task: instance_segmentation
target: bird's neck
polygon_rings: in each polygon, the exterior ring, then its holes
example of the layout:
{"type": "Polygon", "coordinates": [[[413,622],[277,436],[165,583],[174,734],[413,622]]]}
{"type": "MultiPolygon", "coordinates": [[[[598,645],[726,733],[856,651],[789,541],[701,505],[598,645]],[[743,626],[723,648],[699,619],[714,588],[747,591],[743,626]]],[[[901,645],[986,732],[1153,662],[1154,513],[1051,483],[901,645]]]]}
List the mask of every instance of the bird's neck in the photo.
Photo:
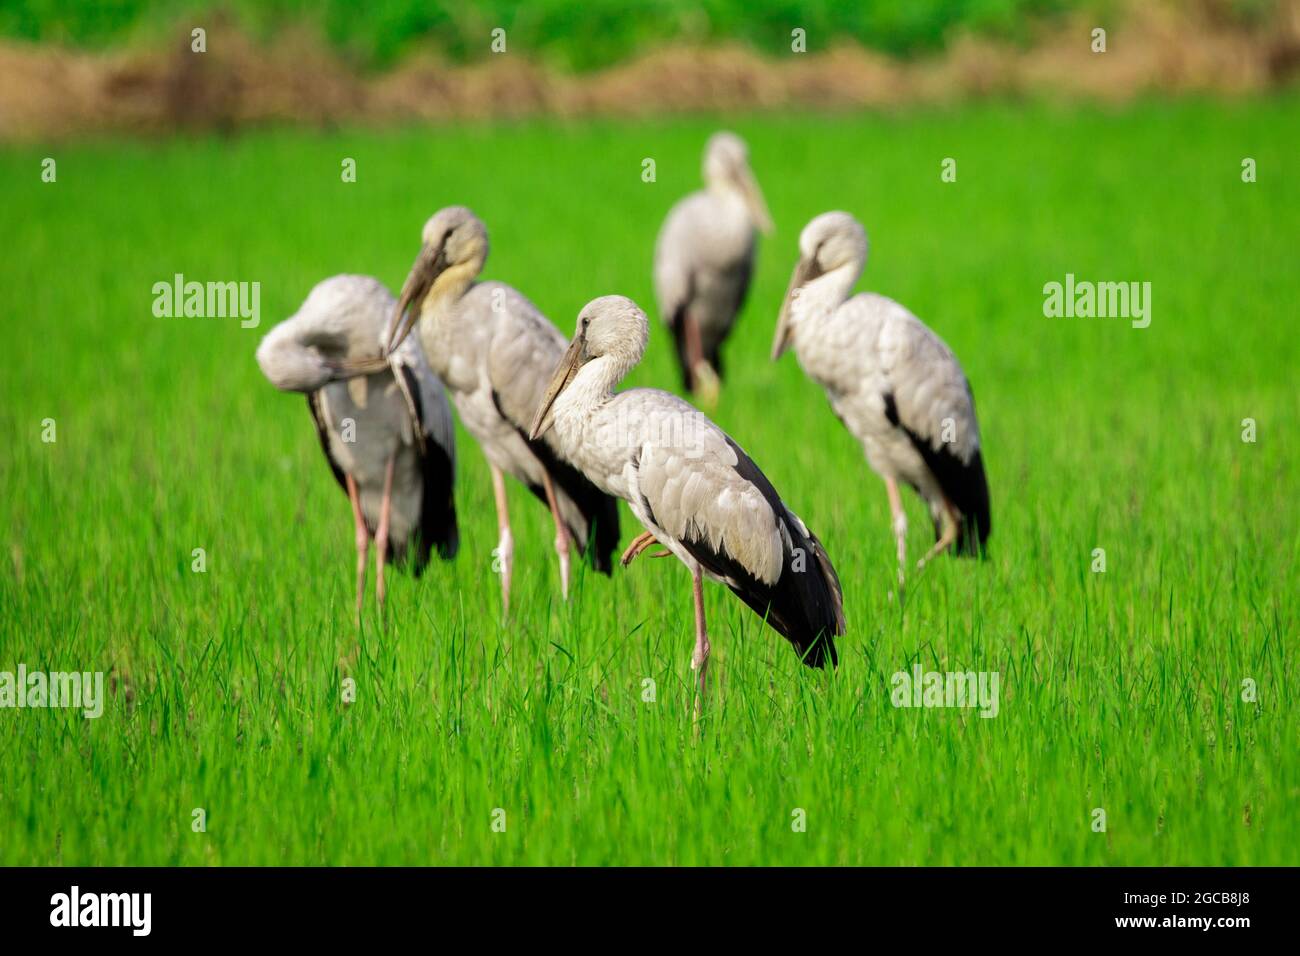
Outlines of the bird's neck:
{"type": "Polygon", "coordinates": [[[472,284],[479,269],[471,263],[454,265],[443,271],[434,282],[421,304],[418,331],[426,359],[435,373],[449,385],[458,385],[452,380],[454,368],[452,359],[457,349],[458,324],[454,320],[457,304],[472,284]]]}
{"type": "Polygon", "coordinates": [[[744,195],[740,188],[728,180],[719,180],[706,183],[706,192],[716,202],[721,204],[727,210],[743,217],[748,222],[750,218],[749,208],[744,195]]]}
{"type": "Polygon", "coordinates": [[[822,275],[804,285],[793,305],[794,330],[797,335],[800,328],[814,326],[845,302],[861,272],[861,266],[855,263],[848,263],[822,275]]]}
{"type": "Polygon", "coordinates": [[[557,425],[563,420],[569,422],[588,419],[591,414],[613,398],[615,388],[628,372],[628,363],[613,355],[604,355],[593,359],[580,368],[570,385],[557,397],[555,404],[555,418],[557,425]]]}
{"type": "Polygon", "coordinates": [[[482,262],[472,260],[450,266],[442,272],[434,282],[424,300],[423,311],[435,319],[447,312],[449,308],[463,296],[477,277],[481,269],[482,262]]]}
{"type": "Polygon", "coordinates": [[[739,200],[743,200],[742,194],[739,188],[731,181],[725,178],[719,178],[706,181],[705,187],[707,192],[715,196],[726,198],[734,198],[739,200]]]}

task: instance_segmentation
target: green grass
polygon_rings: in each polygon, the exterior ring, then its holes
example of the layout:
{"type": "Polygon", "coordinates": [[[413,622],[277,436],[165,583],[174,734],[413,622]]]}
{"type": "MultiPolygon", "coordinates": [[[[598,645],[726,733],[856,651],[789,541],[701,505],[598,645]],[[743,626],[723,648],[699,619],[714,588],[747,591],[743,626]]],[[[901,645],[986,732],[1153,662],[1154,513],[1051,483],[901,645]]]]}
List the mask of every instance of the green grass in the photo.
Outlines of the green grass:
{"type": "MultiPolygon", "coordinates": [[[[106,670],[117,690],[98,721],[64,711],[0,710],[0,864],[1294,864],[1300,861],[1300,750],[1297,745],[1298,508],[1296,342],[1299,103],[1287,98],[1253,103],[1151,103],[1116,112],[997,106],[894,117],[729,119],[747,137],[780,232],[763,245],[751,300],[727,355],[731,374],[715,419],[742,443],[827,546],[843,581],[849,627],[835,674],[804,671],[786,644],[720,586],[708,586],[715,696],[698,737],[689,716],[690,579],[675,561],[641,561],[608,579],[584,573],[568,606],[559,603],[548,515],[516,484],[510,490],[517,542],[514,616],[502,623],[490,553],[496,538],[487,468],[461,432],[462,555],[417,581],[393,575],[388,628],[350,623],[353,553],[349,512],[322,459],[302,399],[273,391],[252,359],[259,337],[327,274],[357,270],[400,285],[427,215],[446,203],[470,203],[488,223],[494,247],[484,274],[516,283],[567,333],[587,299],[617,290],[650,306],[651,243],[667,206],[695,184],[709,121],[476,127],[384,134],[270,132],[242,139],[92,144],[1,152],[5,371],[0,378],[1,668],[106,670]],[[770,364],[766,352],[803,223],[835,206],[860,215],[873,241],[864,285],[902,300],[956,348],[978,395],[996,523],[987,562],[944,560],[913,576],[905,607],[890,599],[894,570],[885,489],[794,360],[770,364]],[[193,279],[262,281],[262,327],[244,331],[234,319],[155,319],[150,287],[179,271],[193,279]],[[1001,714],[892,708],[888,677],[918,661],[930,669],[999,671],[1001,714]],[[1153,283],[1153,322],[1043,318],[1042,286],[1065,276],[1153,283]],[[357,158],[358,183],[340,183],[341,158],[357,158]],[[958,182],[940,183],[940,160],[958,158],[958,182]],[[1241,183],[1242,156],[1258,160],[1259,182],[1241,183]],[[39,181],[44,155],[57,158],[58,183],[39,181]],[[356,678],[358,702],[341,705],[342,677],[356,678]],[[208,572],[191,573],[191,550],[206,548],[208,572]],[[657,159],[658,182],[641,182],[642,158],[657,159]],[[1258,443],[1241,442],[1245,417],[1258,421],[1258,443]],[[57,419],[57,443],[40,441],[44,418],[57,419]],[[191,832],[194,807],[206,808],[207,833],[191,832]],[[1106,548],[1107,572],[1089,572],[1096,547],[1106,548]],[[1258,703],[1241,701],[1243,679],[1257,682],[1258,703]],[[1095,807],[1107,810],[1106,833],[1090,829],[1095,807]],[[506,809],[507,832],[492,832],[493,809],[506,809]],[[807,811],[807,832],[791,831],[794,808],[807,811]],[[657,681],[657,703],[642,702],[644,679],[657,681]]],[[[635,385],[676,383],[667,336],[657,322],[635,385]]],[[[909,492],[913,554],[927,546],[924,511],[909,492]]],[[[624,509],[624,542],[640,529],[624,509]]]]}

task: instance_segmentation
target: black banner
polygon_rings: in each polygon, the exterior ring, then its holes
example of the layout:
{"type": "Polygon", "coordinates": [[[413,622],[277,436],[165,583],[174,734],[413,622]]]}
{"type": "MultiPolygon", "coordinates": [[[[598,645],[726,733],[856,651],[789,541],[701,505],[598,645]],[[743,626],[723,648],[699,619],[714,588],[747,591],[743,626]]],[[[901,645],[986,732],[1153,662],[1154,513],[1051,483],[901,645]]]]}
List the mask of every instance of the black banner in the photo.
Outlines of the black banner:
{"type": "Polygon", "coordinates": [[[389,869],[49,869],[0,869],[0,912],[6,943],[36,937],[46,943],[155,940],[205,943],[282,940],[297,943],[374,942],[376,933],[445,934],[454,926],[457,939],[471,926],[493,942],[514,936],[537,945],[540,933],[580,934],[588,922],[645,927],[645,933],[690,931],[760,939],[789,927],[851,926],[862,941],[900,932],[922,945],[951,940],[979,941],[1021,935],[1183,941],[1198,938],[1225,945],[1285,932],[1294,920],[1295,869],[773,869],[769,870],[389,869]]]}

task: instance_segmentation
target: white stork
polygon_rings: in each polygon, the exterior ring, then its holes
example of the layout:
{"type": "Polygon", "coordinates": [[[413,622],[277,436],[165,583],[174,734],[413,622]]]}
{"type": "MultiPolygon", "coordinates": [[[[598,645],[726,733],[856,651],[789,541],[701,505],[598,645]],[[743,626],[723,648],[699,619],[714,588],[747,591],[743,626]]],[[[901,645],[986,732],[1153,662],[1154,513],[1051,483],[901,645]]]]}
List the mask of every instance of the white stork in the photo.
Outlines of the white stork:
{"type": "Polygon", "coordinates": [[[568,462],[553,440],[531,440],[527,433],[528,421],[544,390],[547,375],[564,352],[565,338],[528,299],[509,286],[496,281],[476,282],[489,250],[485,225],[467,207],[454,206],[441,209],[423,226],[422,247],[406,281],[390,327],[389,350],[399,346],[418,322],[425,355],[450,391],[466,429],[478,440],[490,465],[498,515],[503,607],[508,611],[513,551],[503,472],[520,480],[550,509],[556,529],[555,548],[559,558],[562,594],[568,599],[571,541],[599,572],[610,573],[619,537],[617,501],[600,491],[568,462]]]}
{"type": "Polygon", "coordinates": [[[555,371],[529,432],[534,439],[549,432],[576,466],[601,489],[625,500],[646,529],[622,555],[625,566],[656,539],[687,566],[693,579],[696,639],[692,660],[702,700],[710,648],[705,621],[702,587],[703,576],[722,582],[791,642],[804,664],[817,667],[837,661],[834,638],[845,632],[839,580],[820,542],[782,501],[770,482],[737,443],[690,404],[664,391],[640,388],[614,393],[614,388],[641,359],[649,336],[646,315],[633,301],[621,296],[606,296],[591,301],[579,314],[575,336],[555,371]]]}
{"type": "Polygon", "coordinates": [[[385,561],[408,561],[412,574],[420,576],[434,547],[445,560],[454,557],[460,541],[453,494],[455,461],[453,421],[443,388],[414,342],[377,362],[394,298],[378,279],[357,275],[338,275],[317,283],[295,315],[277,325],[262,339],[256,357],[266,377],[281,390],[305,392],[325,456],[351,503],[356,534],[357,568],[356,613],[361,618],[369,541],[376,542],[376,598],[382,614],[385,593],[385,561]]]}
{"type": "Polygon", "coordinates": [[[828,212],[813,219],[800,234],[800,257],[779,316],[772,353],[774,361],[792,344],[802,369],[825,389],[836,415],[862,444],[869,465],[884,478],[892,515],[901,587],[904,577],[907,523],[898,488],[899,480],[913,486],[929,507],[937,541],[917,567],[949,548],[962,555],[981,555],[991,529],[989,496],[972,391],[953,351],[931,330],[898,302],[873,293],[849,294],[867,263],[868,241],[862,225],[846,212],[828,212]]]}
{"type": "Polygon", "coordinates": [[[654,282],[661,317],[674,334],[684,387],[711,402],[716,399],[722,368],[720,349],[745,301],[754,267],[757,229],[770,234],[773,226],[760,190],[751,171],[745,142],[732,133],[718,132],[711,137],[706,147],[703,170],[707,189],[689,195],[671,208],[657,239],[654,261],[654,282]]]}

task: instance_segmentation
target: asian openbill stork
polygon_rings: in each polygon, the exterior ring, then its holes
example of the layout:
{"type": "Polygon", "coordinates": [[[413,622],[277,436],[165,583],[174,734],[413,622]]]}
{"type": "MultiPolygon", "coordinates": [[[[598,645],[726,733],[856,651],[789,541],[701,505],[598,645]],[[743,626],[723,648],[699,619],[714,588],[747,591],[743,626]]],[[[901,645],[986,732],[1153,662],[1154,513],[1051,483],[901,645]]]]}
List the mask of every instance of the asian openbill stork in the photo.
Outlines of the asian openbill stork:
{"type": "Polygon", "coordinates": [[[789,640],[805,665],[820,667],[837,661],[834,638],[845,632],[841,588],[826,551],[797,515],[786,506],[766,476],[735,441],[694,407],[672,394],[644,387],[617,392],[613,389],[642,358],[648,337],[647,316],[632,300],[621,296],[606,296],[591,301],[579,314],[575,336],[558,364],[528,433],[535,439],[548,433],[581,471],[602,490],[625,500],[646,529],[622,555],[625,566],[656,539],[687,566],[692,576],[696,635],[692,666],[698,674],[697,716],[703,695],[710,648],[705,621],[702,587],[703,576],[722,582],[789,640]]]}
{"type": "Polygon", "coordinates": [[[434,548],[444,560],[454,557],[460,541],[453,493],[455,463],[454,432],[450,408],[442,386],[414,341],[377,362],[395,300],[384,285],[372,277],[340,274],[316,284],[296,314],[276,326],[262,339],[256,357],[266,377],[281,390],[305,392],[322,448],[335,477],[351,502],[356,535],[357,567],[356,612],[360,620],[364,595],[368,546],[372,537],[376,545],[376,598],[382,614],[385,593],[385,561],[406,562],[417,577],[422,573],[434,548]]]}
{"type": "Polygon", "coordinates": [[[708,140],[703,167],[706,189],[687,196],[671,208],[656,241],[653,276],[661,316],[674,335],[684,387],[712,403],[716,398],[722,371],[720,349],[745,301],[755,263],[756,229],[770,233],[773,226],[760,190],[751,171],[745,142],[731,132],[718,132],[708,140]]]}
{"type": "Polygon", "coordinates": [[[827,212],[811,220],[799,238],[801,254],[778,318],[772,355],[774,361],[792,344],[803,370],[824,388],[836,414],[863,446],[868,463],[885,481],[896,539],[900,588],[904,578],[907,522],[897,485],[901,481],[914,487],[929,507],[937,541],[917,566],[950,548],[959,555],[982,555],[991,527],[989,496],[972,391],[953,351],[931,330],[898,302],[873,293],[849,294],[864,269],[868,253],[868,239],[861,223],[845,212],[827,212]]]}
{"type": "Polygon", "coordinates": [[[486,226],[465,206],[440,209],[423,227],[422,246],[403,288],[390,328],[389,349],[396,348],[418,323],[425,356],[449,389],[466,429],[477,439],[490,465],[498,518],[503,607],[508,611],[512,571],[513,549],[503,472],[520,480],[550,509],[556,529],[555,548],[559,558],[562,594],[568,599],[571,542],[599,572],[609,574],[619,538],[617,501],[600,491],[570,463],[552,438],[534,440],[528,436],[528,424],[546,385],[546,378],[565,350],[565,338],[531,302],[513,288],[497,281],[475,282],[489,252],[486,226]]]}

